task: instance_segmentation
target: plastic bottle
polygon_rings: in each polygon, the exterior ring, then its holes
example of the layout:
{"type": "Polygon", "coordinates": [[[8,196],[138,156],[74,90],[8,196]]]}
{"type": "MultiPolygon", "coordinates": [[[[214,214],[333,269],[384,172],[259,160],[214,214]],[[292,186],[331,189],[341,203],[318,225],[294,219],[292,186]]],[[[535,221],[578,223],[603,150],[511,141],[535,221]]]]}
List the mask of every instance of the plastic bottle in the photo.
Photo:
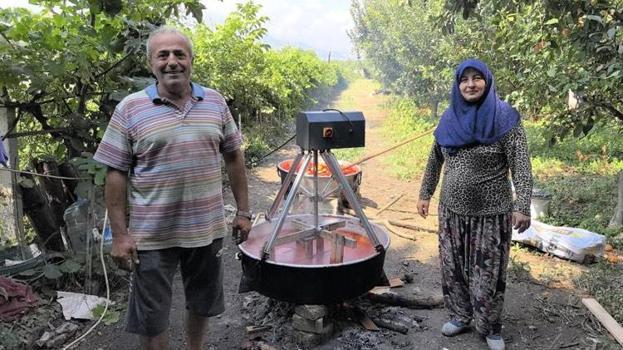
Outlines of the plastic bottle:
{"type": "Polygon", "coordinates": [[[67,235],[70,241],[71,248],[77,256],[85,256],[87,244],[87,236],[91,234],[88,223],[89,201],[83,198],[77,198],[79,199],[67,208],[64,213],[64,220],[66,225],[67,235]]]}

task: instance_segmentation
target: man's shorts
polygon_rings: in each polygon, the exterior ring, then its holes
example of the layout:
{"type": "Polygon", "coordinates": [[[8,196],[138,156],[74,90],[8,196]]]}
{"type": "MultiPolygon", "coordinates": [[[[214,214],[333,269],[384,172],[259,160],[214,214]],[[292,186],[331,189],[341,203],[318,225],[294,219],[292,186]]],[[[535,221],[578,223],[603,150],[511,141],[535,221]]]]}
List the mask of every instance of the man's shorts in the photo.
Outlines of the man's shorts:
{"type": "Polygon", "coordinates": [[[126,331],[149,337],[157,336],[168,328],[172,296],[172,283],[179,261],[186,299],[186,309],[196,315],[206,317],[214,316],[224,312],[224,298],[222,282],[223,278],[223,269],[221,259],[221,251],[223,244],[223,239],[215,239],[210,245],[196,248],[181,248],[177,247],[159,250],[145,251],[138,251],[139,262],[133,274],[128,305],[126,331]]]}

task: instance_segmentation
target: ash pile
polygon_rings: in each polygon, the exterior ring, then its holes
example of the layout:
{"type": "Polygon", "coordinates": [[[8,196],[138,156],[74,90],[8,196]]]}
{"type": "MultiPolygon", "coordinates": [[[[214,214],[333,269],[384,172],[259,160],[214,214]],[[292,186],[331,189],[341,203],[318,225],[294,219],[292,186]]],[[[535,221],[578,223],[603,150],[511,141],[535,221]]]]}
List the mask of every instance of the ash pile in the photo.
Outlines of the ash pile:
{"type": "Polygon", "coordinates": [[[391,291],[389,287],[378,287],[361,297],[336,305],[297,305],[293,303],[280,301],[255,293],[248,293],[243,302],[243,313],[247,326],[247,340],[243,346],[245,350],[310,349],[364,350],[369,349],[406,349],[414,346],[407,335],[428,329],[426,318],[418,314],[417,309],[423,307],[413,307],[404,303],[413,301],[391,291]],[[402,306],[391,306],[397,303],[402,306]]]}

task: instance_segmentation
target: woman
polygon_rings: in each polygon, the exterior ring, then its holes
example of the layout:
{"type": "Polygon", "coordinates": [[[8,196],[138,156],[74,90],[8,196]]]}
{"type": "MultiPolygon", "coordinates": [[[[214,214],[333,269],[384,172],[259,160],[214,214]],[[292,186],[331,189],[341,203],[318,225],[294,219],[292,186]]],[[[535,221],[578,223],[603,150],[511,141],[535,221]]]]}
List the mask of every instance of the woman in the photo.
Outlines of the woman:
{"type": "Polygon", "coordinates": [[[453,336],[467,330],[471,321],[474,329],[485,338],[490,349],[505,349],[504,341],[500,335],[506,276],[512,228],[522,232],[530,226],[530,197],[532,189],[531,169],[525,133],[521,123],[519,113],[497,96],[493,76],[486,64],[479,60],[469,59],[458,65],[452,90],[451,104],[442,116],[434,134],[435,138],[424,175],[417,205],[418,213],[425,218],[428,214],[430,201],[438,182],[442,166],[445,162],[439,207],[439,245],[442,273],[442,285],[445,303],[450,315],[450,320],[442,326],[442,333],[447,336],[453,336]],[[509,169],[517,196],[513,203],[509,169]]]}

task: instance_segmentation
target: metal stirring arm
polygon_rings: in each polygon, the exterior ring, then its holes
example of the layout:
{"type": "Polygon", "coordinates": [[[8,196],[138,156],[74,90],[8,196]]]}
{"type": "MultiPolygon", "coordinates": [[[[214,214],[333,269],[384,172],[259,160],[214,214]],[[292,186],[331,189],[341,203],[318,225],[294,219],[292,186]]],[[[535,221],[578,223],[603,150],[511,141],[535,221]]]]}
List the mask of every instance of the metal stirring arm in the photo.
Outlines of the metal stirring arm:
{"type": "Polygon", "coordinates": [[[304,152],[300,152],[296,157],[292,163],[290,168],[284,181],[270,209],[265,217],[267,221],[271,221],[274,217],[277,212],[285,194],[289,187],[295,177],[295,174],[298,168],[299,170],[299,165],[304,156],[304,152]]]}
{"type": "Polygon", "coordinates": [[[361,206],[347,180],[342,172],[338,162],[334,154],[327,150],[326,152],[322,152],[321,155],[331,172],[334,179],[340,183],[342,190],[346,196],[347,199],[352,206],[366,232],[369,238],[373,243],[377,251],[381,252],[384,248],[380,242],[361,206]]]}
{"type": "MultiPolygon", "coordinates": [[[[262,260],[268,259],[276,241],[278,235],[284,223],[290,208],[295,198],[300,185],[304,176],[312,155],[311,152],[297,157],[288,174],[288,176],[284,182],[279,193],[283,197],[282,192],[286,192],[289,184],[288,178],[299,169],[291,189],[287,196],[283,209],[271,234],[263,249],[262,260]],[[301,167],[295,166],[296,160],[300,161],[298,157],[302,157],[302,163],[301,167]]],[[[278,197],[273,204],[273,207],[269,213],[274,215],[278,207],[280,200],[279,194],[278,197]]]]}

